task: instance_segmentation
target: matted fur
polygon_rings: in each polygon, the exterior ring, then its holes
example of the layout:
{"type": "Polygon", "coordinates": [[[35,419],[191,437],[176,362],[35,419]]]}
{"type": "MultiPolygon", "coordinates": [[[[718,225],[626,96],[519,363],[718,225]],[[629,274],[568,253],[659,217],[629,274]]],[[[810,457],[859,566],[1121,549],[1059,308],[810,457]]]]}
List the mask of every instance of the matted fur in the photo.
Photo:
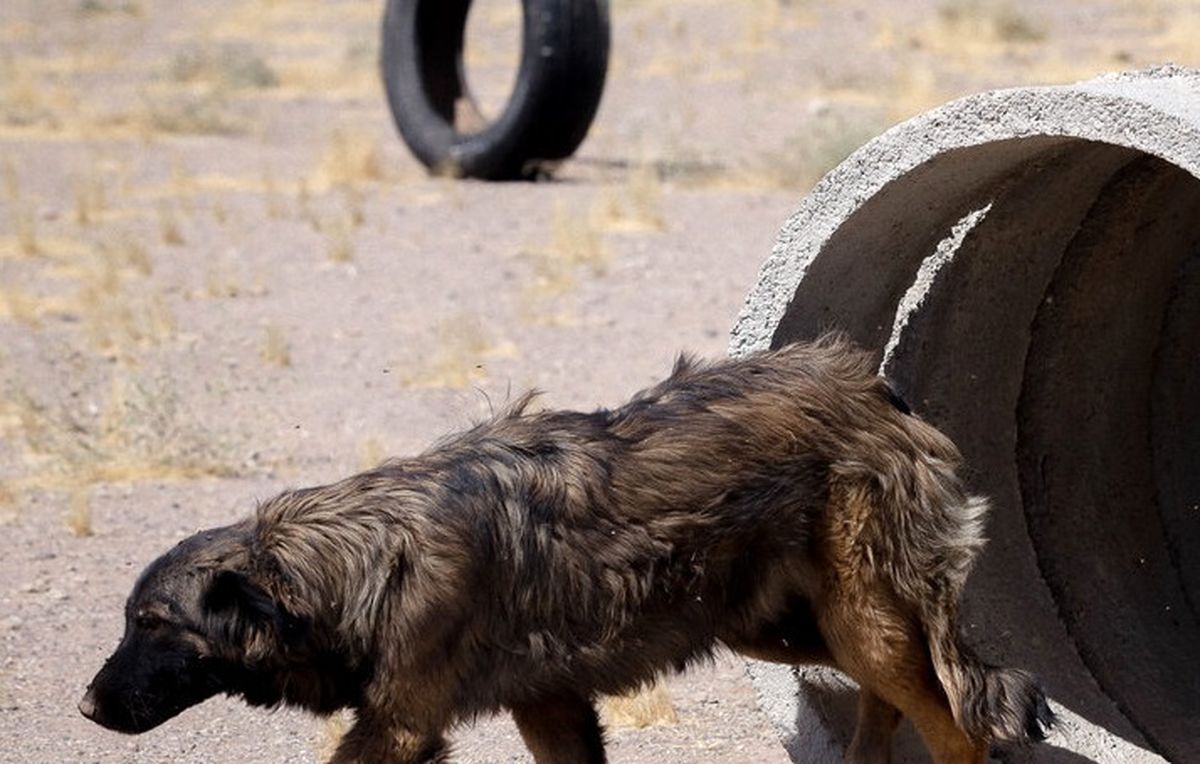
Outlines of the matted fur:
{"type": "Polygon", "coordinates": [[[899,714],[910,715],[937,761],[982,761],[990,742],[1035,740],[1050,718],[1042,693],[1028,673],[986,666],[961,642],[955,621],[958,598],[982,540],[985,501],[967,496],[956,474],[960,456],[950,441],[911,413],[873,369],[868,356],[835,337],[738,359],[704,363],[683,356],[669,378],[616,409],[585,413],[530,410],[529,399],[413,458],[393,460],[332,485],[284,493],[262,504],[252,519],[189,539],[147,568],[129,600],[126,638],[92,685],[81,709],[105,726],[138,732],[219,691],[242,696],[254,704],[295,704],[322,714],[352,706],[358,718],[333,758],[339,762],[419,762],[444,760],[443,731],[478,714],[509,709],[538,762],[603,762],[602,736],[591,701],[599,693],[619,695],[707,656],[720,645],[767,660],[834,664],[863,687],[859,727],[848,758],[884,761],[899,714]],[[182,690],[153,668],[170,664],[182,690]]]}

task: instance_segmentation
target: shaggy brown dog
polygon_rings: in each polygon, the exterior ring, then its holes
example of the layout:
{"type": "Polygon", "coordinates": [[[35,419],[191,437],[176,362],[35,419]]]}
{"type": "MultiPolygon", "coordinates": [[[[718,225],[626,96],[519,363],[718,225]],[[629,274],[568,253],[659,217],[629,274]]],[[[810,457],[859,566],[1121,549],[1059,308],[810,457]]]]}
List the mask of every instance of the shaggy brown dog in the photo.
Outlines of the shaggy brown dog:
{"type": "Polygon", "coordinates": [[[967,496],[954,472],[960,457],[950,441],[913,415],[873,371],[868,357],[835,338],[709,365],[682,358],[669,378],[618,409],[584,413],[528,410],[528,400],[412,459],[395,460],[332,485],[284,493],[260,506],[254,518],[189,538],[145,570],[128,600],[124,640],[91,684],[80,706],[85,715],[110,728],[138,733],[219,692],[240,695],[254,705],[297,705],[321,714],[351,706],[358,718],[335,754],[336,762],[436,762],[446,758],[445,729],[480,714],[508,708],[538,762],[603,762],[603,741],[592,702],[597,693],[623,693],[710,654],[719,644],[764,660],[835,665],[862,685],[859,726],[847,756],[854,761],[887,761],[892,731],[902,714],[911,718],[937,762],[980,762],[990,742],[1038,739],[1051,717],[1041,690],[1027,672],[985,666],[960,640],[955,620],[959,595],[982,540],[984,501],[967,496]]]}

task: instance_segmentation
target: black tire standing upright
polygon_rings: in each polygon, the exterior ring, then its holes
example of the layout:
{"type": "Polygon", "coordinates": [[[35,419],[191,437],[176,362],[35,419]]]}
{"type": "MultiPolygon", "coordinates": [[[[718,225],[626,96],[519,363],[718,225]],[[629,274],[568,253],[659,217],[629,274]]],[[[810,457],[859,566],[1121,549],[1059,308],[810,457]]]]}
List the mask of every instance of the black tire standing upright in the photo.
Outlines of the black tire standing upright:
{"type": "Polygon", "coordinates": [[[568,157],[582,142],[599,105],[606,75],[609,43],[608,0],[523,0],[522,53],[514,87],[500,116],[473,131],[455,123],[464,103],[475,109],[466,81],[463,59],[465,28],[471,0],[387,0],[383,24],[381,67],[389,105],[400,134],[419,160],[434,172],[493,180],[531,178],[542,173],[546,165],[568,157]]]}

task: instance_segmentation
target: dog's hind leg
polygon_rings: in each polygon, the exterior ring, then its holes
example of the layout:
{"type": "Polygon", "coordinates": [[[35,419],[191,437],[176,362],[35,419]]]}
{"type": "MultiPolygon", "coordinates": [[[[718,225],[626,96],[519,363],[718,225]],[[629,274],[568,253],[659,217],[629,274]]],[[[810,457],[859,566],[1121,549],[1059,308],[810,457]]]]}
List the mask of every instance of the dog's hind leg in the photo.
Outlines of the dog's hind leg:
{"type": "Polygon", "coordinates": [[[577,696],[565,695],[551,697],[535,702],[511,706],[511,711],[523,740],[538,764],[605,764],[603,734],[597,715],[591,701],[577,696]]]}
{"type": "Polygon", "coordinates": [[[891,760],[892,736],[901,718],[901,712],[894,706],[865,687],[860,689],[858,704],[858,715],[855,733],[846,753],[845,760],[857,764],[888,764],[891,760]]]}
{"type": "MultiPolygon", "coordinates": [[[[770,623],[756,630],[752,636],[727,636],[723,639],[729,647],[742,654],[758,660],[795,665],[809,665],[816,664],[838,667],[833,655],[820,633],[816,617],[807,601],[796,599],[785,613],[770,623]]],[[[860,691],[857,726],[854,737],[847,750],[846,761],[858,764],[887,764],[890,760],[892,736],[902,714],[897,708],[866,688],[860,691]]]]}
{"type": "Polygon", "coordinates": [[[945,694],[937,678],[920,627],[890,603],[890,597],[864,587],[853,592],[842,592],[828,601],[821,614],[822,631],[839,668],[854,678],[869,696],[860,701],[859,729],[854,739],[861,747],[851,745],[847,760],[857,762],[878,761],[878,748],[884,737],[882,727],[896,725],[885,709],[889,705],[912,719],[935,764],[983,764],[989,747],[986,742],[972,740],[957,726],[945,694]],[[849,754],[860,755],[867,758],[855,758],[849,754]]]}

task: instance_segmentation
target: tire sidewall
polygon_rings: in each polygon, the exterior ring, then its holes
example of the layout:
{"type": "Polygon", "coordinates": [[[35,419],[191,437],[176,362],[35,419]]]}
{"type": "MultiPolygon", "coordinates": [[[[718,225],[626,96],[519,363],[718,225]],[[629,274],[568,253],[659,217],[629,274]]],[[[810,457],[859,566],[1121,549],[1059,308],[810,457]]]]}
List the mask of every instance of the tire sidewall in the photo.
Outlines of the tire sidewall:
{"type": "Polygon", "coordinates": [[[440,0],[387,0],[381,60],[389,103],[401,134],[424,165],[452,174],[497,179],[530,177],[538,173],[541,162],[558,160],[570,155],[581,142],[598,106],[606,74],[609,37],[607,0],[522,0],[522,52],[514,87],[499,116],[478,133],[460,133],[432,106],[422,84],[416,21],[419,3],[440,0]]]}

